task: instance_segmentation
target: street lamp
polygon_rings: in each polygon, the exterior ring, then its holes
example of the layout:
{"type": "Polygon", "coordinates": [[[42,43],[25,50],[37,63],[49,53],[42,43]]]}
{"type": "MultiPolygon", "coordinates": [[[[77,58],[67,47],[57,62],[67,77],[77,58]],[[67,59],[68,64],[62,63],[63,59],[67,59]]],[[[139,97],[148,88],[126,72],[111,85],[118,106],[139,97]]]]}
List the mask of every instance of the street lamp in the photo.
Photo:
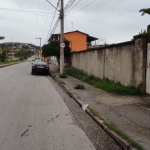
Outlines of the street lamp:
{"type": "Polygon", "coordinates": [[[39,39],[40,41],[40,50],[41,48],[41,39],[43,38],[36,38],[34,39],[39,39]]]}
{"type": "Polygon", "coordinates": [[[71,22],[72,24],[72,32],[73,30],[73,22],[71,22]]]}
{"type": "Polygon", "coordinates": [[[38,54],[41,60],[41,39],[43,38],[36,38],[34,39],[39,39],[40,41],[40,51],[39,49],[38,54]]]}

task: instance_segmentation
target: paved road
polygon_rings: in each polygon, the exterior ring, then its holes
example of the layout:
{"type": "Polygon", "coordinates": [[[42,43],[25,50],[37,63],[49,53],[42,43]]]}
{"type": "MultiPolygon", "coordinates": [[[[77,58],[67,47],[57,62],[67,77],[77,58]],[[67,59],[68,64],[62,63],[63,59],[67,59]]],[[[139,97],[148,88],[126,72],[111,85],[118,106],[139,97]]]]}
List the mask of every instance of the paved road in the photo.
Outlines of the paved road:
{"type": "Polygon", "coordinates": [[[0,69],[0,150],[94,150],[95,148],[77,122],[51,83],[45,76],[34,76],[30,75],[30,70],[31,64],[28,62],[27,62],[3,68],[0,69]]]}

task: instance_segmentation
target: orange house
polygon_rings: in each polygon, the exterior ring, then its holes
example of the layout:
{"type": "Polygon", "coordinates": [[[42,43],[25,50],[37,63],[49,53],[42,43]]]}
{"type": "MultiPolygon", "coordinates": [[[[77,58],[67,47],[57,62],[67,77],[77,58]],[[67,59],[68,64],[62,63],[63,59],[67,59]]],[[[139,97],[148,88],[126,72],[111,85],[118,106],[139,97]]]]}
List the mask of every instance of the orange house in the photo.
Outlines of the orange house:
{"type": "MultiPolygon", "coordinates": [[[[87,34],[77,30],[76,31],[68,32],[64,33],[64,38],[68,40],[69,42],[70,40],[70,46],[73,52],[74,51],[81,51],[85,50],[91,46],[91,42],[98,40],[99,39],[91,36],[90,36],[87,34]]],[[[60,38],[60,34],[52,34],[51,39],[50,37],[49,41],[59,40],[60,38]]]]}

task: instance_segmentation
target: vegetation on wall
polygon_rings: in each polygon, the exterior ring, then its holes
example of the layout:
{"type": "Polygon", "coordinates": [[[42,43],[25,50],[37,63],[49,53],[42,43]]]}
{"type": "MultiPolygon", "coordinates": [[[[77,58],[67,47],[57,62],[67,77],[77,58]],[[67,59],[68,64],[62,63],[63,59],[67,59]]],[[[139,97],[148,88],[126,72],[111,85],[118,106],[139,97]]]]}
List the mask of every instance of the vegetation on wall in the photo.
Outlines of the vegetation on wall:
{"type": "Polygon", "coordinates": [[[141,30],[139,33],[139,35],[142,34],[146,34],[148,32],[145,30],[141,30]]]}
{"type": "MultiPolygon", "coordinates": [[[[143,16],[145,14],[149,14],[150,16],[150,8],[146,8],[148,9],[142,9],[138,12],[142,12],[141,16],[142,15],[143,16]]],[[[148,25],[147,28],[147,33],[150,34],[150,25],[148,25]]]]}
{"type": "Polygon", "coordinates": [[[106,91],[120,94],[131,95],[140,95],[141,93],[140,88],[141,90],[141,85],[140,85],[137,87],[129,86],[125,86],[120,83],[121,82],[117,82],[117,83],[106,78],[104,79],[97,78],[92,75],[88,75],[81,70],[79,70],[73,67],[69,67],[71,68],[66,68],[65,71],[67,74],[72,76],[76,78],[93,86],[97,88],[99,88],[106,91]]]}

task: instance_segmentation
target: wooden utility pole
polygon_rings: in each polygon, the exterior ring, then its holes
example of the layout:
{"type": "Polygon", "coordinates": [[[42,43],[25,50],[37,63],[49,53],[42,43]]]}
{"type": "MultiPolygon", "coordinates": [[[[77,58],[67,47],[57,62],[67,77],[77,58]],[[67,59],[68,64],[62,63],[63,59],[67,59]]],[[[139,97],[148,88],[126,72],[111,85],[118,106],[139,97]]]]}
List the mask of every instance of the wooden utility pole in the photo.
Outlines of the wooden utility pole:
{"type": "MultiPolygon", "coordinates": [[[[61,0],[61,8],[60,13],[61,27],[60,42],[60,44],[64,43],[64,4],[63,0],[61,0]]],[[[62,45],[60,48],[60,74],[63,74],[64,72],[64,48],[62,45]]]]}

